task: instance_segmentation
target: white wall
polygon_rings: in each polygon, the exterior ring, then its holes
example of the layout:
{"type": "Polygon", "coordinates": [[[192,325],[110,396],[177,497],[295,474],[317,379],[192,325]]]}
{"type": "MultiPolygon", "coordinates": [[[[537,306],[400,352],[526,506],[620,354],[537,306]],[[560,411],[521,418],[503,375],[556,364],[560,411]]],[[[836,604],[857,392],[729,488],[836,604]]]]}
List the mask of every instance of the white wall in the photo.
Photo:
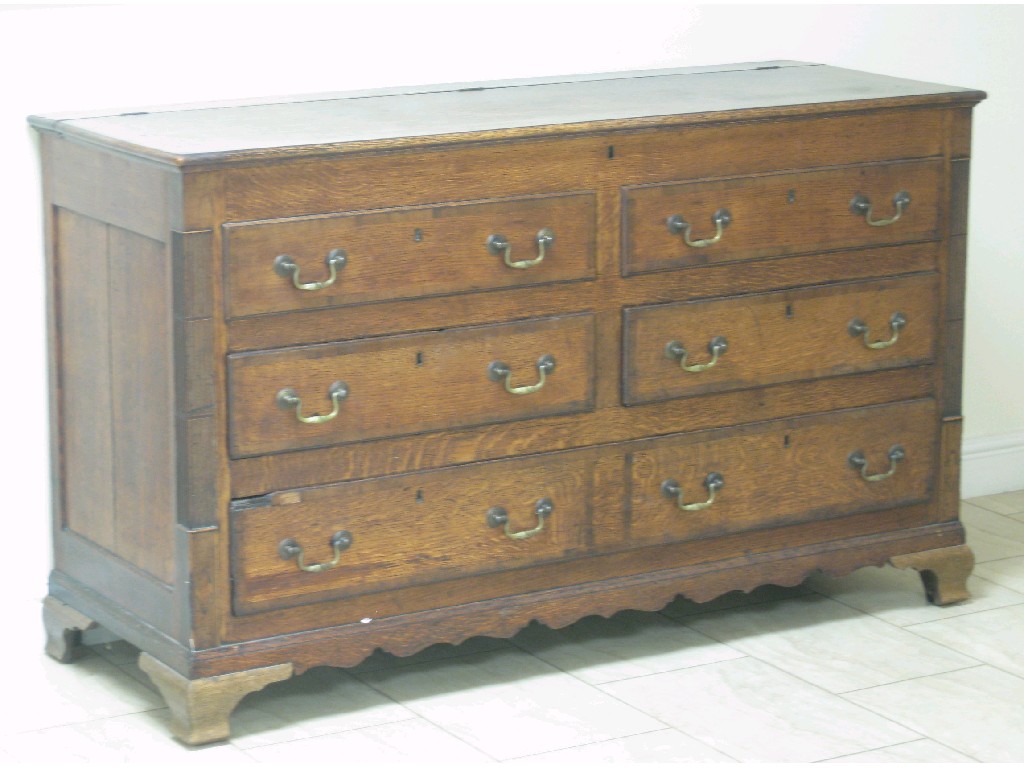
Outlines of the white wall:
{"type": "Polygon", "coordinates": [[[0,7],[0,232],[0,313],[4,365],[0,381],[4,434],[0,446],[0,485],[5,503],[8,557],[1,557],[5,583],[33,600],[41,596],[48,563],[48,473],[42,249],[37,164],[26,114],[401,85],[781,59],[807,60],[987,90],[991,98],[976,111],[969,250],[965,398],[965,493],[972,495],[1024,487],[1024,409],[1019,400],[1024,374],[1024,312],[1024,226],[1018,186],[1024,177],[1024,91],[1019,80],[1024,68],[1024,8],[1012,6],[690,6],[682,4],[520,2],[509,6],[479,2],[462,6],[403,7],[380,2],[329,6],[0,7]]]}

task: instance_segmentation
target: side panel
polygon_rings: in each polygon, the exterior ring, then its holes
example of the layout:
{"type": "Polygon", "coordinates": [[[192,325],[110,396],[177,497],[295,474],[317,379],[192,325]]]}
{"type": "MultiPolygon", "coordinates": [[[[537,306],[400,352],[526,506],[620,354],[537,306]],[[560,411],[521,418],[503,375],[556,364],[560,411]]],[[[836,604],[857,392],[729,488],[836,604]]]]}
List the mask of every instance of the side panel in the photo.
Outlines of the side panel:
{"type": "Polygon", "coordinates": [[[177,514],[173,307],[169,231],[160,232],[172,207],[173,172],[44,136],[43,147],[49,226],[52,386],[55,570],[52,587],[73,602],[76,588],[84,603],[101,595],[162,635],[175,636],[175,525],[177,514]]]}

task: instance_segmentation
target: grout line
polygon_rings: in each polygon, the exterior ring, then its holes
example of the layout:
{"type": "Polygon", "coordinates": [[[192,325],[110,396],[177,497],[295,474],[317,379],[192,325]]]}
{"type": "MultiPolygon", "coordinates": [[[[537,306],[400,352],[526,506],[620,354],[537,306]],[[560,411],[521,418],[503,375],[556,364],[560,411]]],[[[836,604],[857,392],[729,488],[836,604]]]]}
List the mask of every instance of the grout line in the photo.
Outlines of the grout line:
{"type": "MultiPolygon", "coordinates": [[[[394,720],[390,720],[377,723],[372,723],[352,728],[343,728],[339,730],[326,731],[312,735],[298,736],[294,738],[289,737],[281,740],[247,747],[235,747],[240,751],[247,754],[251,751],[293,743],[300,741],[308,741],[327,736],[335,736],[342,733],[352,733],[372,728],[424,719],[409,710],[412,716],[394,720]]],[[[234,736],[229,742],[233,743],[234,736]]],[[[265,710],[260,710],[265,713],[265,710]]]]}
{"type": "MultiPolygon", "coordinates": [[[[584,744],[565,747],[547,751],[537,752],[506,760],[499,762],[506,763],[513,763],[519,760],[532,757],[545,756],[557,757],[560,753],[579,748],[598,744],[603,744],[632,737],[678,730],[666,724],[664,728],[656,728],[649,730],[626,736],[617,736],[604,738],[584,744]]],[[[651,718],[657,721],[657,718],[651,718]]]]}
{"type": "Polygon", "coordinates": [[[971,669],[975,669],[986,666],[992,666],[987,663],[976,659],[977,663],[955,669],[947,670],[891,681],[843,691],[834,694],[844,698],[848,694],[861,692],[898,684],[916,681],[967,670],[971,669]]]}
{"type": "Polygon", "coordinates": [[[897,747],[929,741],[936,743],[963,757],[970,762],[978,762],[976,759],[936,739],[927,736],[919,739],[913,739],[884,747],[877,748],[856,752],[816,761],[816,763],[825,763],[839,758],[856,756],[861,755],[869,755],[876,752],[897,747]]]}

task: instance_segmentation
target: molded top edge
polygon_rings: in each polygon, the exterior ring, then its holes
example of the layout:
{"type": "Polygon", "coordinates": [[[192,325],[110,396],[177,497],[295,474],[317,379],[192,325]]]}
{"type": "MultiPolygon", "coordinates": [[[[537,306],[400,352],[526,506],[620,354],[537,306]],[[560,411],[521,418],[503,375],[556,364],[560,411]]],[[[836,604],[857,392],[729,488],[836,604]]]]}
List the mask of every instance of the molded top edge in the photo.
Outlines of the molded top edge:
{"type": "Polygon", "coordinates": [[[618,120],[625,127],[654,123],[703,121],[700,116],[749,110],[767,110],[820,112],[826,104],[846,104],[848,110],[860,103],[889,99],[917,102],[979,101],[985,94],[968,89],[889,77],[817,64],[788,61],[767,62],[427,86],[149,108],[143,110],[29,117],[29,122],[41,130],[53,131],[178,166],[237,161],[258,157],[307,155],[317,149],[351,150],[459,140],[494,137],[500,131],[528,135],[578,132],[584,125],[598,128],[618,120]]]}

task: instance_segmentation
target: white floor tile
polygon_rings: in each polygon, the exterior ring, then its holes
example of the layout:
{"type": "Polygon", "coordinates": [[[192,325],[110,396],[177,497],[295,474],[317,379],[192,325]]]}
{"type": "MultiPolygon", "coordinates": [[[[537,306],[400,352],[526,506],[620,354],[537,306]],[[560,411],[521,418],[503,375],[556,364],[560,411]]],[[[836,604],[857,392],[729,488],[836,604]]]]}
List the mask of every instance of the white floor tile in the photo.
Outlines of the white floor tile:
{"type": "Polygon", "coordinates": [[[1024,762],[1024,679],[987,666],[982,666],[845,694],[844,697],[893,721],[901,723],[972,758],[985,762],[1024,762]]]}
{"type": "Polygon", "coordinates": [[[916,741],[824,761],[830,763],[946,763],[977,762],[970,758],[944,745],[929,739],[921,739],[916,741]]]}
{"type": "Polygon", "coordinates": [[[294,766],[307,765],[360,765],[372,763],[424,763],[442,765],[453,763],[473,763],[478,764],[492,762],[488,756],[441,729],[421,719],[413,719],[279,744],[251,749],[246,754],[256,761],[278,763],[294,766]]]}
{"type": "Polygon", "coordinates": [[[627,705],[518,649],[511,649],[385,670],[358,673],[360,678],[414,712],[496,759],[502,760],[660,729],[662,724],[627,705]]]}
{"type": "Polygon", "coordinates": [[[976,665],[977,661],[822,596],[811,596],[686,619],[687,625],[736,649],[834,693],[843,692],[976,665]]]}
{"type": "Polygon", "coordinates": [[[962,503],[960,513],[961,519],[967,531],[967,543],[975,554],[976,563],[1024,555],[1024,523],[1002,514],[974,506],[968,503],[962,503]]]}
{"type": "Polygon", "coordinates": [[[917,625],[908,630],[922,637],[969,655],[979,660],[1024,678],[1024,655],[1021,648],[1024,643],[1024,604],[917,625]]]}
{"type": "Polygon", "coordinates": [[[905,742],[917,738],[917,734],[753,658],[743,658],[724,662],[606,684],[601,687],[622,700],[722,752],[740,761],[811,762],[905,742]]]}
{"type": "Polygon", "coordinates": [[[240,748],[246,749],[415,718],[415,714],[366,685],[344,670],[323,667],[312,669],[297,677],[271,685],[244,698],[232,715],[232,742],[240,748]]]}
{"type": "Polygon", "coordinates": [[[724,594],[710,601],[703,603],[697,603],[680,596],[661,611],[664,615],[675,618],[729,609],[799,596],[809,594],[810,590],[804,586],[784,587],[769,584],[758,587],[748,593],[736,590],[724,594]]]}
{"type": "Polygon", "coordinates": [[[6,707],[5,715],[0,721],[0,732],[17,733],[111,717],[165,707],[161,698],[120,669],[94,654],[87,653],[71,664],[60,664],[37,650],[36,655],[20,658],[17,664],[10,664],[4,684],[5,689],[25,691],[27,695],[19,697],[18,707],[6,707]]]}
{"type": "Polygon", "coordinates": [[[1006,515],[1015,515],[1024,514],[1024,490],[1019,490],[998,494],[973,498],[966,500],[971,505],[1006,515]]]}
{"type": "Polygon", "coordinates": [[[976,564],[975,573],[982,578],[1013,590],[1024,595],[1024,556],[976,564]]]}
{"type": "Polygon", "coordinates": [[[657,763],[661,764],[682,763],[712,763],[735,762],[733,759],[713,749],[705,744],[674,729],[668,729],[605,741],[508,761],[514,764],[544,764],[657,763]]]}
{"type": "Polygon", "coordinates": [[[5,746],[13,763],[111,763],[130,762],[138,765],[199,763],[224,764],[246,763],[252,765],[252,760],[231,743],[222,743],[199,747],[187,747],[169,736],[168,710],[164,709],[85,722],[17,735],[6,741],[5,746]]]}
{"type": "Polygon", "coordinates": [[[1004,606],[1024,603],[1023,594],[983,579],[969,577],[967,585],[971,595],[971,599],[957,604],[938,607],[927,602],[919,573],[910,569],[900,570],[887,566],[882,568],[866,567],[840,578],[815,573],[805,584],[815,591],[847,605],[875,616],[897,626],[905,626],[1004,606]]]}
{"type": "Polygon", "coordinates": [[[556,630],[537,624],[529,626],[512,639],[515,644],[552,665],[592,685],[735,658],[742,654],[657,613],[626,611],[607,619],[598,616],[588,617],[564,629],[556,630]]]}

